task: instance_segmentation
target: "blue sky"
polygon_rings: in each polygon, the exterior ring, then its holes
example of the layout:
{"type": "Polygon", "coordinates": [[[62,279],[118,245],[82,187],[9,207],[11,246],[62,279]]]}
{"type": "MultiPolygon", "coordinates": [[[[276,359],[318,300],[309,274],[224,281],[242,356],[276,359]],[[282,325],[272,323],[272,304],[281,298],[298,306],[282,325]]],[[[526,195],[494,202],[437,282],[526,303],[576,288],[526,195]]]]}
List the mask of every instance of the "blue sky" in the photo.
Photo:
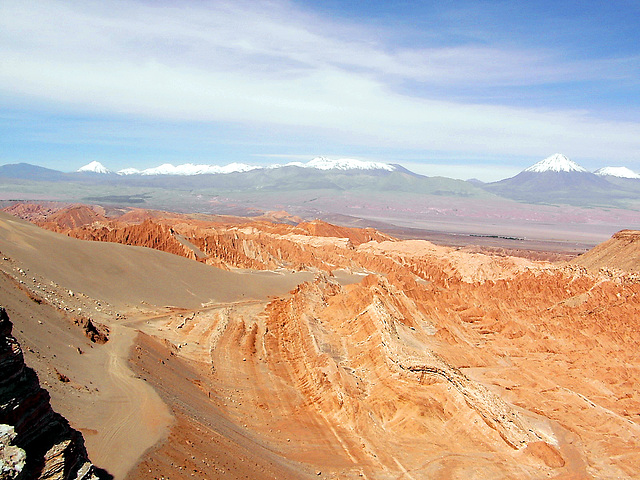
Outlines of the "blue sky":
{"type": "Polygon", "coordinates": [[[464,2],[252,1],[59,1],[40,2],[3,0],[0,4],[0,164],[28,162],[69,172],[96,159],[115,171],[126,167],[146,168],[165,163],[278,163],[285,159],[308,160],[318,155],[400,163],[421,174],[492,180],[504,178],[553,153],[560,152],[589,169],[621,164],[640,172],[640,3],[635,1],[464,2]]]}

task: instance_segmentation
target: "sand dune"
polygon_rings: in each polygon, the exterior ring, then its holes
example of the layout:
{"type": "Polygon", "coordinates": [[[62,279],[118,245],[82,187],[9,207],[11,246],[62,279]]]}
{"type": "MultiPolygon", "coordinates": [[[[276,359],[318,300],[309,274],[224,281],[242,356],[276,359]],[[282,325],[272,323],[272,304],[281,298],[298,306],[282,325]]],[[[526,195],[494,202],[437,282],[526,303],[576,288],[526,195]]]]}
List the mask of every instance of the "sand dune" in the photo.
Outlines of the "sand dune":
{"type": "Polygon", "coordinates": [[[0,252],[10,258],[19,259],[24,268],[36,272],[43,277],[75,292],[82,292],[90,297],[103,300],[115,306],[122,307],[139,305],[143,302],[158,306],[168,305],[190,308],[198,307],[207,302],[226,302],[235,300],[264,298],[285,293],[303,280],[313,278],[309,273],[292,274],[246,273],[228,272],[173,255],[143,247],[135,247],[109,243],[81,241],[41,229],[31,224],[4,213],[0,213],[0,252]]]}

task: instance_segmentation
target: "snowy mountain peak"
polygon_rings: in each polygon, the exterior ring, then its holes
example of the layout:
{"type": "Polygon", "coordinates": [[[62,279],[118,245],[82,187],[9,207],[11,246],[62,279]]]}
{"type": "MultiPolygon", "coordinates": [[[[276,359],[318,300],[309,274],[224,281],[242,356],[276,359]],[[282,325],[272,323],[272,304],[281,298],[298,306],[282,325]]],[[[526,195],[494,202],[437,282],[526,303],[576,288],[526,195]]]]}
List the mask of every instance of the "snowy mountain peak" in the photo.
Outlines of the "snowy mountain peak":
{"type": "Polygon", "coordinates": [[[622,178],[640,179],[640,175],[634,172],[630,169],[626,167],[613,167],[604,167],[599,169],[594,172],[596,175],[603,176],[610,176],[622,178]]]}
{"type": "Polygon", "coordinates": [[[157,167],[146,169],[141,171],[140,174],[145,175],[161,175],[176,174],[177,167],[169,163],[165,163],[157,167]]]}
{"type": "Polygon", "coordinates": [[[393,171],[397,168],[393,166],[385,163],[359,160],[355,159],[347,159],[331,160],[325,157],[319,156],[301,166],[308,168],[315,168],[321,170],[330,170],[334,169],[343,170],[380,170],[393,171]]]}
{"type": "Polygon", "coordinates": [[[535,172],[537,173],[550,171],[555,172],[587,172],[587,170],[563,155],[557,153],[523,170],[526,172],[535,172]]]}
{"type": "Polygon", "coordinates": [[[111,171],[105,167],[98,161],[93,161],[88,164],[81,167],[76,172],[89,172],[93,173],[106,174],[111,173],[111,171]]]}
{"type": "Polygon", "coordinates": [[[273,169],[290,166],[294,166],[304,168],[312,168],[320,170],[377,170],[392,171],[397,170],[395,166],[379,162],[365,161],[353,159],[344,159],[332,160],[325,157],[317,157],[306,163],[298,162],[293,162],[283,165],[278,164],[267,166],[258,166],[239,163],[232,163],[225,166],[209,165],[197,165],[189,163],[176,166],[168,163],[152,168],[141,170],[134,168],[126,168],[118,171],[118,175],[188,175],[211,174],[223,174],[241,172],[246,172],[257,169],[273,169]]]}
{"type": "Polygon", "coordinates": [[[209,165],[203,164],[199,165],[188,163],[175,166],[171,164],[167,163],[156,167],[140,170],[133,168],[128,168],[117,171],[119,175],[186,175],[215,174],[241,172],[246,172],[260,167],[237,163],[232,163],[225,166],[209,165]]]}
{"type": "Polygon", "coordinates": [[[119,175],[134,175],[139,174],[142,172],[141,171],[135,168],[126,168],[124,169],[118,170],[117,173],[119,175]]]}

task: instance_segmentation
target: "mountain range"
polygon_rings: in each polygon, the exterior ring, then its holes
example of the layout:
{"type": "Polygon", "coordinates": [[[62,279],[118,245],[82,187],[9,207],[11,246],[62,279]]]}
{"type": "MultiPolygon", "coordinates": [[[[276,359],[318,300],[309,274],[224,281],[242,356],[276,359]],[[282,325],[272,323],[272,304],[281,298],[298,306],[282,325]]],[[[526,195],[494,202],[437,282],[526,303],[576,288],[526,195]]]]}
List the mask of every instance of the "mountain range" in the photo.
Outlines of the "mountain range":
{"type": "MultiPolygon", "coordinates": [[[[141,170],[134,168],[126,168],[113,172],[97,161],[93,161],[79,168],[77,172],[126,175],[189,175],[238,173],[261,169],[274,169],[291,166],[321,170],[338,170],[395,171],[401,169],[408,171],[399,165],[353,159],[347,159],[331,160],[325,157],[317,157],[306,163],[294,162],[264,166],[249,165],[242,163],[232,163],[225,166],[187,163],[175,166],[167,163],[156,167],[141,170]]],[[[525,169],[524,172],[542,173],[547,172],[589,172],[584,168],[561,154],[554,154],[525,169]]],[[[635,179],[640,179],[640,175],[625,167],[617,167],[609,166],[598,169],[593,173],[599,176],[635,179]]]]}
{"type": "Polygon", "coordinates": [[[391,172],[403,167],[379,162],[363,161],[355,159],[347,159],[331,160],[325,157],[316,157],[307,163],[297,162],[292,162],[285,164],[275,164],[267,166],[258,166],[241,163],[232,163],[225,166],[186,163],[176,166],[167,163],[156,167],[141,170],[134,168],[126,168],[114,172],[108,169],[99,162],[93,161],[77,170],[77,172],[108,174],[115,173],[119,175],[190,175],[239,173],[262,169],[276,169],[284,167],[292,167],[307,168],[319,170],[361,170],[372,171],[377,170],[391,172]]]}
{"type": "MultiPolygon", "coordinates": [[[[306,163],[299,162],[262,166],[233,163],[225,166],[186,164],[176,166],[168,164],[142,170],[127,168],[114,172],[95,160],[74,172],[66,173],[25,163],[0,166],[0,185],[11,185],[16,192],[29,183],[29,189],[45,195],[53,191],[69,196],[77,189],[75,200],[100,200],[115,202],[143,202],[148,189],[161,190],[166,199],[173,195],[177,203],[200,195],[209,198],[232,195],[246,199],[249,194],[258,203],[256,195],[273,198],[275,203],[286,197],[287,203],[309,203],[320,197],[331,199],[338,194],[349,192],[381,199],[386,195],[431,195],[455,197],[489,198],[495,196],[526,203],[541,204],[564,204],[580,206],[609,206],[635,209],[640,199],[640,176],[626,167],[605,167],[591,172],[561,154],[554,154],[532,165],[513,177],[494,182],[465,181],[442,177],[429,177],[415,173],[399,165],[350,159],[333,160],[323,157],[317,157],[306,163]],[[61,189],[61,184],[66,184],[70,187],[61,189]]],[[[162,207],[170,208],[172,201],[162,207]]]]}

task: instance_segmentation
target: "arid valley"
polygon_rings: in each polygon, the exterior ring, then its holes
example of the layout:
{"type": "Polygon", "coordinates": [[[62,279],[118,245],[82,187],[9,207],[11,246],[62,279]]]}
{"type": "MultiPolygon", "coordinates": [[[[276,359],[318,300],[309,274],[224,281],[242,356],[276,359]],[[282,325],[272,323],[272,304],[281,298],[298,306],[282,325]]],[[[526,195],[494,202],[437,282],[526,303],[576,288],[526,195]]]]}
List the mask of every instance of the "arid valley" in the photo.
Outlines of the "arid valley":
{"type": "Polygon", "coordinates": [[[440,246],[425,240],[399,239],[378,230],[336,226],[322,221],[304,221],[280,211],[253,218],[179,214],[134,208],[116,208],[50,203],[14,203],[0,214],[1,298],[28,366],[37,372],[41,386],[49,392],[53,409],[82,434],[90,462],[117,479],[244,478],[408,479],[539,478],[577,479],[637,478],[640,467],[640,395],[637,388],[640,364],[639,232],[623,231],[585,254],[528,252],[513,256],[493,246],[440,246]]]}
{"type": "Polygon", "coordinates": [[[640,1],[569,1],[207,0],[0,0],[0,480],[640,480],[640,1]]]}

